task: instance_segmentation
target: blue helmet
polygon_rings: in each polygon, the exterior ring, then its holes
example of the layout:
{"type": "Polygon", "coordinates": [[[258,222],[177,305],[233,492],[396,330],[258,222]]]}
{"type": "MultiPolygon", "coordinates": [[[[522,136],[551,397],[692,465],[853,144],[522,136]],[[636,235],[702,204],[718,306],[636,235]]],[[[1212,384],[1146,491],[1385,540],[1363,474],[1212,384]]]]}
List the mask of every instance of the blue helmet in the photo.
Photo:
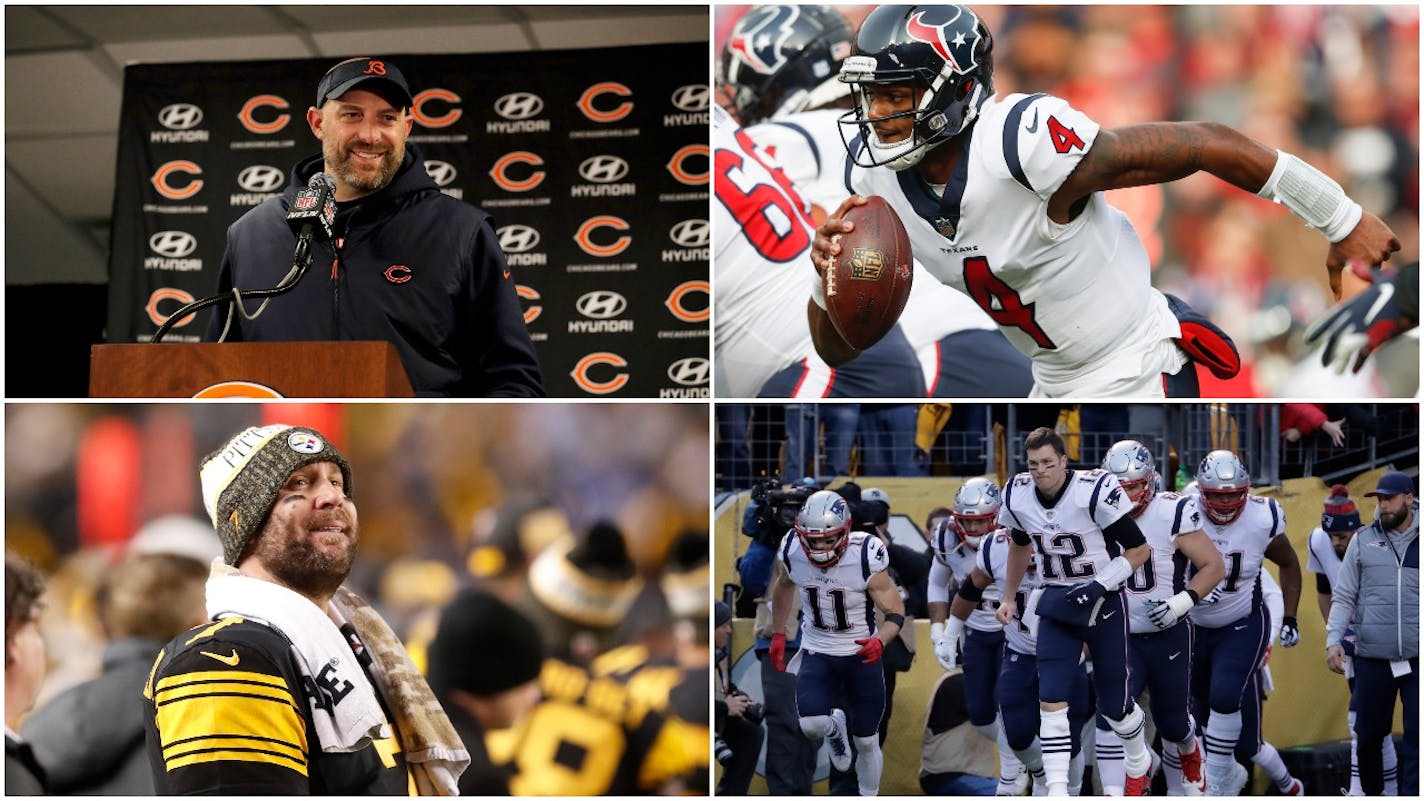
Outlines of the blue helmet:
{"type": "Polygon", "coordinates": [[[839,81],[840,65],[850,53],[853,33],[850,23],[841,12],[826,6],[762,5],[750,9],[733,27],[721,54],[718,78],[734,112],[743,126],[801,111],[815,109],[845,97],[850,89],[839,81]]]}
{"type": "Polygon", "coordinates": [[[865,145],[851,152],[861,166],[887,166],[898,171],[916,165],[929,149],[961,133],[977,115],[981,104],[993,94],[992,37],[986,25],[966,6],[906,6],[884,5],[871,12],[862,24],[855,41],[855,52],[841,67],[841,80],[851,85],[855,110],[841,118],[842,136],[851,150],[849,133],[859,134],[865,145]],[[863,91],[867,85],[908,83],[923,93],[913,109],[878,118],[869,118],[870,104],[863,91]],[[901,141],[886,144],[878,138],[872,124],[902,117],[913,118],[912,134],[901,141]]]}

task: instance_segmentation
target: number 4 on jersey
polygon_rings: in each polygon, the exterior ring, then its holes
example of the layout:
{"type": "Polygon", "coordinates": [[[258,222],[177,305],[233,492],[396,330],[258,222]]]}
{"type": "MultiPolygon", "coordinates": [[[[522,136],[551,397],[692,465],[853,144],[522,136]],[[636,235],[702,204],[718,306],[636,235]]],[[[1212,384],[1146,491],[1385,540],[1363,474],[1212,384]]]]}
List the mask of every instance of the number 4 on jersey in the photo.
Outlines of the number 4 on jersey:
{"type": "Polygon", "coordinates": [[[1085,144],[1073,129],[1065,127],[1054,115],[1047,118],[1047,131],[1053,143],[1056,152],[1063,154],[1068,152],[1075,147],[1081,151],[1085,149],[1085,144]]]}

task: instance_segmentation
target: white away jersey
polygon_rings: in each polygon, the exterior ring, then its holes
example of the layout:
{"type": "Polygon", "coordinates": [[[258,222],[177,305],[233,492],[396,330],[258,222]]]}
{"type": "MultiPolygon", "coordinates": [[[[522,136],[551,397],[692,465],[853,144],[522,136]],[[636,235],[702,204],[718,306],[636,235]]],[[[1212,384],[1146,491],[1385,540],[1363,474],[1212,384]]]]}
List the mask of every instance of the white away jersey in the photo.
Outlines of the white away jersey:
{"type": "Polygon", "coordinates": [[[1159,630],[1148,617],[1152,601],[1165,601],[1186,586],[1187,558],[1177,552],[1174,540],[1177,536],[1201,530],[1203,516],[1198,507],[1195,496],[1183,495],[1173,492],[1160,492],[1153,497],[1136,521],[1151,549],[1150,558],[1125,582],[1131,633],[1151,633],[1159,630]]]}
{"type": "Polygon", "coordinates": [[[1069,470],[1062,492],[1050,507],[1044,507],[1038,498],[1032,478],[1028,472],[1018,474],[1006,485],[999,520],[1000,525],[1024,531],[1032,538],[1036,552],[1041,584],[1070,586],[1095,577],[1120,550],[1114,543],[1110,552],[1102,530],[1128,513],[1132,506],[1115,475],[1103,470],[1085,470],[1069,470]]]}
{"type": "Polygon", "coordinates": [[[1316,527],[1310,534],[1308,540],[1308,553],[1307,570],[1313,573],[1324,575],[1333,591],[1342,561],[1333,548],[1329,534],[1322,527],[1316,527]]]}
{"type": "MultiPolygon", "coordinates": [[[[945,524],[939,527],[932,544],[933,557],[950,569],[956,582],[961,584],[969,580],[970,575],[982,555],[982,547],[996,536],[1008,534],[1000,528],[989,532],[980,540],[981,550],[973,549],[959,540],[953,528],[953,518],[949,517],[945,524]]],[[[981,600],[966,622],[967,627],[981,631],[997,631],[1003,628],[995,614],[998,603],[1002,597],[1002,585],[992,585],[985,589],[981,600]]]]}
{"type": "Polygon", "coordinates": [[[860,647],[854,641],[872,636],[875,631],[875,608],[867,590],[870,578],[889,567],[888,550],[878,537],[862,532],[851,532],[846,550],[835,564],[825,570],[812,564],[803,550],[796,533],[793,529],[784,537],[779,549],[779,556],[791,579],[801,594],[803,609],[801,625],[803,650],[830,655],[848,655],[856,653],[860,647]]]}
{"type": "Polygon", "coordinates": [[[813,349],[805,308],[815,273],[808,256],[813,232],[805,204],[789,181],[756,155],[751,141],[723,109],[713,105],[714,226],[715,298],[717,321],[714,331],[715,367],[715,391],[718,397],[755,397],[766,379],[813,349]]]}
{"type": "MultiPolygon", "coordinates": [[[[1007,571],[1008,557],[1011,546],[1010,536],[1006,530],[1000,529],[984,539],[980,549],[977,565],[991,580],[991,586],[984,591],[986,599],[992,591],[996,598],[1002,598],[1007,571]]],[[[1036,640],[1021,618],[1027,604],[1028,595],[1039,585],[1039,575],[1033,567],[1037,562],[1036,555],[1021,580],[1015,598],[1017,613],[1012,625],[1003,627],[1006,645],[1023,654],[1036,656],[1036,640]]]]}
{"type": "Polygon", "coordinates": [[[1265,551],[1272,539],[1285,535],[1285,513],[1274,499],[1251,495],[1238,517],[1230,524],[1219,526],[1203,514],[1202,527],[1222,554],[1227,574],[1219,586],[1224,591],[1218,603],[1197,605],[1190,613],[1194,624],[1216,629],[1230,624],[1251,612],[1260,597],[1258,581],[1265,551]]]}
{"type": "Polygon", "coordinates": [[[937,279],[971,296],[1019,350],[1032,360],[1036,396],[1163,396],[1160,374],[1175,372],[1187,359],[1172,341],[1181,331],[1163,296],[1150,285],[1150,261],[1128,218],[1096,192],[1076,219],[1062,226],[1048,218],[1048,201],[1092,146],[1100,127],[1060,97],[1014,94],[986,101],[942,197],[923,182],[915,170],[849,167],[845,184],[857,192],[884,196],[905,222],[915,255],[937,279]]]}

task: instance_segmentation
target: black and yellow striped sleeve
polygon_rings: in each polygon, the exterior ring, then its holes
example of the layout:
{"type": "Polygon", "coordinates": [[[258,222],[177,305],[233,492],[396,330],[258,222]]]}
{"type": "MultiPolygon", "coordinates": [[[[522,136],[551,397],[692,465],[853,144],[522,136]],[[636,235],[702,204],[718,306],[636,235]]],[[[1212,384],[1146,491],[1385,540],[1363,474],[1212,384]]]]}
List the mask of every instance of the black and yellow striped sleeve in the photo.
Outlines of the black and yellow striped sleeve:
{"type": "Polygon", "coordinates": [[[183,649],[155,672],[151,686],[157,749],[161,749],[162,794],[224,793],[266,793],[299,794],[309,792],[309,736],[299,683],[285,675],[264,650],[235,638],[208,638],[183,649]]]}

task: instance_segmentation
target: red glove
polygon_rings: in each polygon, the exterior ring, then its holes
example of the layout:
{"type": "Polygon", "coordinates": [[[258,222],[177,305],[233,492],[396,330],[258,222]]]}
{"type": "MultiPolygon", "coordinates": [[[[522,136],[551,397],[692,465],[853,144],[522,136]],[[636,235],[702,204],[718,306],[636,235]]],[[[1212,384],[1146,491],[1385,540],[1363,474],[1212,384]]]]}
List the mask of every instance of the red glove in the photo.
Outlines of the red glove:
{"type": "Polygon", "coordinates": [[[786,638],[784,633],[777,633],[772,635],[769,650],[772,667],[779,672],[785,672],[785,656],[786,638]]]}
{"type": "Polygon", "coordinates": [[[863,656],[862,663],[869,664],[879,661],[883,653],[884,646],[881,640],[877,636],[865,639],[861,639],[854,641],[862,647],[857,651],[857,655],[863,656]]]}

